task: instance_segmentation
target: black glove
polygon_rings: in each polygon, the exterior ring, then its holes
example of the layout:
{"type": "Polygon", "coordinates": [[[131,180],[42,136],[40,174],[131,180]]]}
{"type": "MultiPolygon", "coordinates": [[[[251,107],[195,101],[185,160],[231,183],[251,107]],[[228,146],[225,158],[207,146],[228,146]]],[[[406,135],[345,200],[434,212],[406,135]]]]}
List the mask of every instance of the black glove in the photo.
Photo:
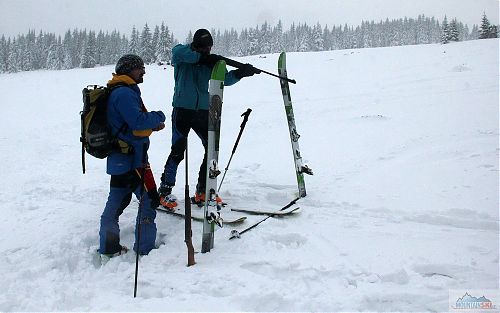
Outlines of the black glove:
{"type": "Polygon", "coordinates": [[[213,67],[218,61],[223,59],[223,57],[219,55],[215,54],[201,54],[198,64],[205,65],[209,67],[213,67]]]}
{"type": "Polygon", "coordinates": [[[259,71],[250,64],[246,63],[248,64],[245,64],[241,67],[235,70],[234,71],[234,75],[239,79],[246,77],[252,76],[257,73],[258,74],[261,72],[259,71]]]}
{"type": "Polygon", "coordinates": [[[150,202],[151,207],[152,209],[156,209],[160,204],[160,200],[158,191],[156,189],[152,189],[147,192],[147,193],[151,201],[150,202]]]}

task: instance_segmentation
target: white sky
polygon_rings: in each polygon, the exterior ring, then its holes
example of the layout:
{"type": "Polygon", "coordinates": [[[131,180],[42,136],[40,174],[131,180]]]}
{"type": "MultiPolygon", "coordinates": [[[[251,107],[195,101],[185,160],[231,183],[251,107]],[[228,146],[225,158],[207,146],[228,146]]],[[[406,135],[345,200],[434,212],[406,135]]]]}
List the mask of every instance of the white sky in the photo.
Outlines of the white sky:
{"type": "Polygon", "coordinates": [[[345,24],[358,25],[362,20],[377,21],[387,18],[416,17],[420,14],[437,17],[441,21],[445,14],[450,18],[457,18],[470,26],[480,23],[483,12],[485,11],[491,23],[499,24],[499,0],[203,0],[48,0],[0,0],[0,33],[10,37],[26,32],[30,29],[41,30],[62,35],[68,29],[76,28],[109,31],[116,29],[128,36],[134,24],[140,30],[146,22],[151,26],[160,25],[163,20],[179,40],[183,41],[190,29],[194,31],[199,28],[241,29],[245,27],[254,27],[267,21],[273,25],[281,19],[286,29],[293,22],[306,22],[311,25],[317,22],[328,26],[345,24]]]}

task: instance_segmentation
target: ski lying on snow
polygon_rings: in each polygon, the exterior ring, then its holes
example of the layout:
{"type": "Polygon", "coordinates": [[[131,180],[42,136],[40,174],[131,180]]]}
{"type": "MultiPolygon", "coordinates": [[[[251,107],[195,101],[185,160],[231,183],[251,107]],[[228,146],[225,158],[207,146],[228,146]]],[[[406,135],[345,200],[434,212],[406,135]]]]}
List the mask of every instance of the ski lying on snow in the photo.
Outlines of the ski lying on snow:
{"type": "MultiPolygon", "coordinates": [[[[247,217],[239,214],[235,214],[228,210],[221,210],[221,215],[222,223],[228,225],[241,223],[245,221],[247,217]]],[[[160,205],[156,210],[167,213],[181,217],[185,217],[184,206],[179,204],[174,210],[170,210],[161,206],[160,205]]],[[[191,219],[195,221],[204,222],[203,210],[192,210],[191,215],[191,219]]]]}
{"type": "MultiPolygon", "coordinates": [[[[248,231],[249,231],[265,221],[269,218],[278,215],[280,211],[285,211],[294,205],[300,198],[301,197],[297,197],[289,203],[280,209],[275,211],[271,214],[268,214],[268,216],[259,221],[240,231],[236,230],[232,230],[230,234],[230,239],[240,238],[242,234],[243,234],[248,231]]],[[[292,209],[289,213],[299,210],[299,207],[295,207],[297,208],[292,209]]]]}
{"type": "Polygon", "coordinates": [[[298,207],[292,208],[290,207],[284,210],[268,209],[262,209],[242,208],[244,209],[236,208],[232,208],[231,211],[246,213],[253,214],[274,215],[285,215],[290,214],[295,212],[300,208],[298,207]]]}

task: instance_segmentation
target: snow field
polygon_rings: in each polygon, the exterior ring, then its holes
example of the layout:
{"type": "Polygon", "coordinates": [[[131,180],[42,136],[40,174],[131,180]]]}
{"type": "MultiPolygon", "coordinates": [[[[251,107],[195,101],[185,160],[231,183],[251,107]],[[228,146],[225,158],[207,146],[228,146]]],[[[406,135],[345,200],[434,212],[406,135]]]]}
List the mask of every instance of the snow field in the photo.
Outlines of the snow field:
{"type": "MultiPolygon", "coordinates": [[[[407,311],[447,311],[449,289],[498,289],[499,234],[498,175],[499,41],[495,39],[459,43],[310,53],[288,53],[288,76],[297,80],[291,91],[303,158],[316,175],[306,177],[307,197],[299,201],[300,213],[268,220],[238,240],[227,240],[232,226],[216,231],[215,249],[207,254],[196,253],[196,265],[187,269],[183,220],[159,212],[156,220],[161,239],[166,243],[140,261],[138,299],[133,298],[135,257],[131,252],[100,266],[97,257],[99,218],[107,197],[109,178],[105,173],[105,162],[87,157],[87,174],[81,174],[80,130],[81,90],[86,84],[103,84],[110,78],[113,67],[59,71],[42,71],[0,75],[5,113],[0,116],[0,171],[2,175],[0,227],[3,231],[0,247],[4,257],[0,270],[4,288],[0,296],[0,311],[407,311]]],[[[277,209],[295,198],[296,186],[288,132],[278,80],[262,74],[242,81],[225,89],[221,137],[220,168],[226,165],[241,123],[241,115],[248,107],[253,109],[221,191],[221,197],[235,207],[258,206],[277,209]]],[[[150,65],[141,88],[148,110],[163,110],[169,117],[173,90],[172,69],[150,65]]],[[[150,159],[157,182],[170,148],[170,124],[167,120],[167,128],[151,137],[150,159]]],[[[132,247],[137,201],[132,202],[120,219],[122,244],[132,247]]],[[[198,137],[190,135],[190,185],[193,192],[203,150],[198,137]]],[[[275,73],[278,55],[243,57],[239,59],[275,73]]],[[[201,223],[193,222],[193,240],[196,251],[201,249],[201,223]]],[[[180,164],[175,194],[184,195],[184,163],[180,164]]],[[[242,228],[264,217],[250,215],[242,228]]]]}

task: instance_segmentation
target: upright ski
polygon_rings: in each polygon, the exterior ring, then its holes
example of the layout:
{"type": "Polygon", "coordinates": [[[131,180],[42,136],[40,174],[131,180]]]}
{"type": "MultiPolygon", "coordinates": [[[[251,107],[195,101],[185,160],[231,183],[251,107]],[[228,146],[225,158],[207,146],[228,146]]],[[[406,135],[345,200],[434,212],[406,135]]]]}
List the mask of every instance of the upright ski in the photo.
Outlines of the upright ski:
{"type": "Polygon", "coordinates": [[[220,218],[220,208],[217,203],[217,177],[220,173],[218,166],[219,142],[220,137],[221,113],[222,108],[224,84],[226,69],[226,65],[225,61],[219,61],[213,68],[209,85],[209,107],[208,130],[207,163],[207,175],[205,195],[204,217],[202,243],[202,253],[210,252],[214,245],[214,238],[215,224],[222,225],[220,218]]]}
{"type": "MultiPolygon", "coordinates": [[[[280,79],[281,88],[288,124],[294,160],[299,193],[299,197],[306,197],[306,191],[304,177],[303,173],[311,175],[313,174],[311,169],[305,165],[303,163],[298,142],[300,136],[297,132],[293,110],[288,81],[284,79],[280,79]]],[[[280,55],[278,63],[278,72],[281,77],[287,78],[286,59],[286,55],[284,51],[280,55]]]]}

